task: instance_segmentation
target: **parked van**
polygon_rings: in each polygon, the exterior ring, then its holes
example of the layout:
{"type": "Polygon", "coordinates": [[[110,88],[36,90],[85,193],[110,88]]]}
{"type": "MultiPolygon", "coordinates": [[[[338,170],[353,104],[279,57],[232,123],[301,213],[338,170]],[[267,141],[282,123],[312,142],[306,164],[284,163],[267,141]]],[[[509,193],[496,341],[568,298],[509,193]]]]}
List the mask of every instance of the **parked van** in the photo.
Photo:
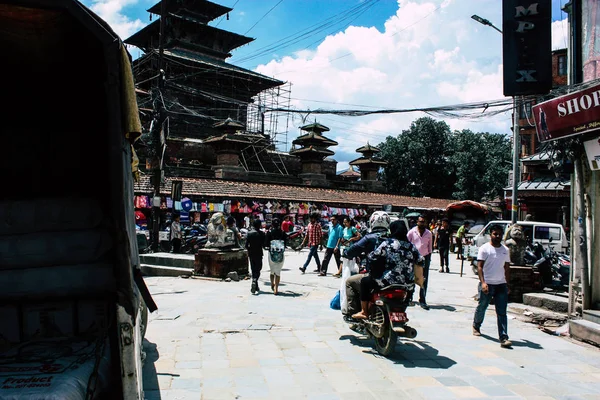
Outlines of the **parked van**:
{"type": "MultiPolygon", "coordinates": [[[[529,241],[533,243],[539,242],[545,247],[551,246],[555,251],[560,252],[568,253],[569,247],[569,241],[562,225],[554,223],[531,221],[518,221],[517,224],[522,226],[525,234],[529,241]]],[[[479,247],[490,241],[490,228],[494,225],[500,225],[504,232],[513,223],[508,220],[498,220],[494,221],[490,221],[473,239],[468,249],[468,257],[476,260],[479,247]]]]}

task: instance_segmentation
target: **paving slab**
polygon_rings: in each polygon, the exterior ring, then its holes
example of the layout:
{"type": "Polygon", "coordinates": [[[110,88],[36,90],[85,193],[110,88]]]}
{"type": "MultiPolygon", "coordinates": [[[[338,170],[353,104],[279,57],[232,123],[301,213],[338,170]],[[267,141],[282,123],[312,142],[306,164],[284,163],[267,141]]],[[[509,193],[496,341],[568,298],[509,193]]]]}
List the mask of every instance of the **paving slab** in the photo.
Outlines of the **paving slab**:
{"type": "MultiPolygon", "coordinates": [[[[308,253],[304,250],[300,252],[287,252],[280,296],[272,295],[268,278],[268,267],[263,267],[258,296],[250,294],[250,281],[230,282],[169,277],[146,277],[146,281],[160,309],[150,315],[145,344],[147,358],[144,368],[144,381],[147,399],[432,399],[500,398],[505,399],[597,398],[600,388],[600,354],[597,348],[562,337],[549,335],[509,314],[509,334],[514,344],[512,350],[499,347],[494,308],[488,309],[482,329],[483,337],[473,337],[471,332],[478,280],[468,269],[462,278],[456,273],[438,273],[438,255],[434,253],[430,276],[428,300],[432,310],[410,307],[406,313],[419,334],[414,340],[400,339],[394,354],[386,359],[374,350],[372,340],[351,331],[343,321],[340,312],[329,308],[329,301],[340,287],[340,279],[298,272],[308,253]]],[[[459,271],[459,261],[451,260],[451,271],[459,271]]]]}

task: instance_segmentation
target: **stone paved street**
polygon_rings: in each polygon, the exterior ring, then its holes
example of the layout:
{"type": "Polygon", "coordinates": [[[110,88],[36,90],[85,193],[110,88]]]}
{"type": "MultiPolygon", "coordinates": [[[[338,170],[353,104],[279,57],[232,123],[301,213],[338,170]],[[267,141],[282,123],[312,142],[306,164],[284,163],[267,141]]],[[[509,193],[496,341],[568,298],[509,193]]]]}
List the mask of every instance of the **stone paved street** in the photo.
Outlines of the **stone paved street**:
{"type": "Polygon", "coordinates": [[[430,275],[429,312],[413,306],[407,310],[412,325],[420,332],[415,340],[401,340],[394,355],[388,359],[379,356],[372,347],[372,341],[351,331],[342,320],[340,312],[329,309],[329,302],[339,287],[340,280],[330,276],[322,278],[313,273],[302,275],[298,269],[305,260],[307,249],[299,253],[287,251],[280,296],[272,295],[268,282],[268,266],[263,267],[260,296],[250,295],[250,280],[237,282],[161,277],[145,278],[160,309],[151,315],[145,342],[147,354],[144,375],[146,399],[361,399],[460,399],[465,398],[540,399],[600,399],[600,351],[594,347],[544,333],[535,326],[509,317],[509,332],[514,349],[503,349],[499,346],[493,305],[488,312],[480,337],[471,336],[471,323],[476,302],[472,299],[478,282],[465,262],[465,276],[459,278],[460,261],[452,260],[452,274],[438,274],[439,256],[434,254],[430,275]]]}

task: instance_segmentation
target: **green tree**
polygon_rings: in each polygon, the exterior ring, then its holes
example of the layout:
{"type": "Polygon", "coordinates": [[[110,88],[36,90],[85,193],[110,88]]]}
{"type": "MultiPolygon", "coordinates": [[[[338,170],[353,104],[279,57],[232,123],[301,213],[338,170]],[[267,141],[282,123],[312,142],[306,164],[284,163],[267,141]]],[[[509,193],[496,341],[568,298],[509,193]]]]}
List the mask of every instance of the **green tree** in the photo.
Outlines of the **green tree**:
{"type": "Polygon", "coordinates": [[[477,133],[467,130],[450,132],[449,126],[445,122],[426,117],[415,120],[409,128],[396,137],[389,136],[379,147],[381,151],[378,156],[389,163],[379,175],[389,192],[418,197],[451,198],[461,200],[469,199],[477,201],[503,196],[503,189],[506,185],[508,173],[511,167],[511,147],[509,139],[503,134],[477,133]]]}
{"type": "Polygon", "coordinates": [[[506,185],[508,173],[510,169],[511,149],[510,142],[506,136],[498,134],[482,133],[475,133],[469,130],[454,131],[451,137],[452,147],[450,162],[453,166],[456,179],[452,196],[456,199],[468,199],[480,201],[486,198],[490,199],[503,195],[503,189],[506,185]]]}
{"type": "Polygon", "coordinates": [[[450,127],[444,122],[427,117],[423,117],[413,122],[408,130],[404,130],[397,138],[389,137],[379,145],[381,151],[378,156],[389,163],[380,175],[389,191],[405,195],[420,197],[437,197],[447,198],[451,192],[448,178],[450,177],[452,170],[448,164],[448,147],[450,143],[450,127]]]}

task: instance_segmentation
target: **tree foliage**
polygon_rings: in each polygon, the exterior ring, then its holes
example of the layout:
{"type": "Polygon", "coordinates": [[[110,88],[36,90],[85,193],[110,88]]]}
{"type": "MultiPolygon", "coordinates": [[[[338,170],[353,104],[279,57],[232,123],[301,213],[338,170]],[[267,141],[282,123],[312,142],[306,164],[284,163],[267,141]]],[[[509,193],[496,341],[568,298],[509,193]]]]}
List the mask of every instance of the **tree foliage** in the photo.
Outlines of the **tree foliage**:
{"type": "Polygon", "coordinates": [[[486,133],[475,133],[469,130],[451,132],[449,127],[444,121],[437,121],[425,116],[413,122],[409,128],[396,137],[388,137],[379,146],[381,150],[379,157],[389,163],[380,175],[389,192],[418,197],[452,198],[461,200],[468,199],[479,201],[485,198],[493,198],[501,195],[507,181],[507,175],[511,165],[511,147],[508,138],[503,135],[486,133]]]}

